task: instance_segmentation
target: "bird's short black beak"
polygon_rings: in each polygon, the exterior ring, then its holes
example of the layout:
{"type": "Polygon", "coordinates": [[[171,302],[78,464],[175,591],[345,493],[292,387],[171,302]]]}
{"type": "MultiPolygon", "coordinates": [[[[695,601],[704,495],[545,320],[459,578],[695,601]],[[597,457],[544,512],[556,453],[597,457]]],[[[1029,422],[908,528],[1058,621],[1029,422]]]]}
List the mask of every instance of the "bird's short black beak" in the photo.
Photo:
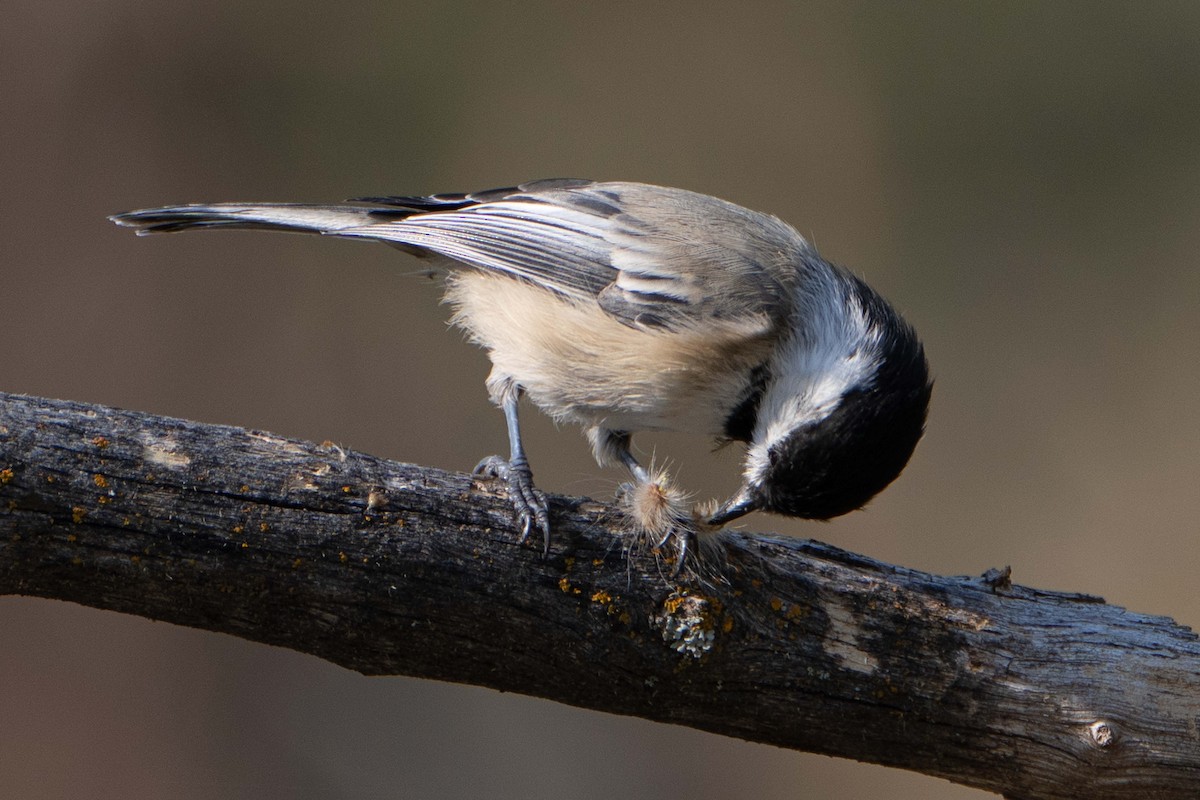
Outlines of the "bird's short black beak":
{"type": "Polygon", "coordinates": [[[712,526],[722,526],[762,507],[762,502],[748,486],[744,488],[723,504],[714,515],[709,518],[708,524],[712,526]]]}

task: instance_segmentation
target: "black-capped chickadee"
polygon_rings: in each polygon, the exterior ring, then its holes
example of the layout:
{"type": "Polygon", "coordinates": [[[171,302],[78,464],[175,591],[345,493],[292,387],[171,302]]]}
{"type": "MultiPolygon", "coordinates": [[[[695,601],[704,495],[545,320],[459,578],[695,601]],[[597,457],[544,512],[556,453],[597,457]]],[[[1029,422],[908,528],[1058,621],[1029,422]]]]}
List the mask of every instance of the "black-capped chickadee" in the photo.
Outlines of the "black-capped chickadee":
{"type": "MultiPolygon", "coordinates": [[[[741,490],[699,524],[718,527],[754,510],[825,520],[861,507],[900,474],[922,436],[932,385],[922,344],[902,317],[863,281],[824,260],[796,230],[778,219],[706,195],[639,183],[544,180],[513,187],[466,194],[358,198],[342,205],[235,203],[175,206],[127,212],[110,218],[143,234],[199,228],[250,228],[379,240],[450,269],[447,295],[455,320],[492,358],[488,393],[505,414],[511,449],[509,459],[485,458],[478,470],[505,479],[525,539],[535,525],[549,548],[550,526],[545,498],[535,490],[518,423],[518,399],[523,393],[553,418],[582,425],[600,465],[625,465],[636,480],[633,492],[658,485],[630,451],[632,433],[653,430],[687,431],[747,443],[741,490]]],[[[652,515],[637,512],[652,535],[671,534],[652,515]]]]}

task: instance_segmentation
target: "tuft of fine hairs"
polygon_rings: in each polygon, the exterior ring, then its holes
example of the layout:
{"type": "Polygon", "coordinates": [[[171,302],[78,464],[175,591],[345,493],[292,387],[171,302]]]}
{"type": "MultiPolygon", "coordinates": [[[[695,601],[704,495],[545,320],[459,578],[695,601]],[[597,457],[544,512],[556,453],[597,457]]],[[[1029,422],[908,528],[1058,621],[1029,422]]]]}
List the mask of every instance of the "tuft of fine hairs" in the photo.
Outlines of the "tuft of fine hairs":
{"type": "Polygon", "coordinates": [[[629,525],[628,533],[634,537],[638,544],[656,548],[664,547],[679,530],[690,528],[693,518],[690,505],[691,497],[676,486],[666,469],[656,469],[651,465],[650,481],[639,481],[623,485],[620,497],[621,505],[629,525]]]}
{"type": "Polygon", "coordinates": [[[647,551],[671,567],[670,578],[690,577],[702,579],[705,568],[719,551],[715,544],[721,528],[708,525],[705,521],[717,510],[716,500],[692,506],[690,496],[676,485],[666,469],[656,469],[651,465],[649,481],[622,484],[618,497],[618,503],[624,515],[624,528],[622,535],[627,541],[627,551],[631,557],[647,551]]]}

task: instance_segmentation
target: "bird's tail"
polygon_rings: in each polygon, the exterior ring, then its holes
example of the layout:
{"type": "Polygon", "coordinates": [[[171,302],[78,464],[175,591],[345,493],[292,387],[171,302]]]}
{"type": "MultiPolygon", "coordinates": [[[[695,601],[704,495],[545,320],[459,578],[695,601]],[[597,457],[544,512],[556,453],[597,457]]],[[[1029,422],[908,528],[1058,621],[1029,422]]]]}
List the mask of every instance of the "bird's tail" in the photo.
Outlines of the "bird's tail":
{"type": "Polygon", "coordinates": [[[194,204],[137,210],[111,216],[110,220],[119,225],[135,229],[138,235],[210,228],[271,230],[308,233],[332,233],[364,226],[376,221],[378,210],[362,206],[305,204],[223,203],[219,204],[194,204]]]}

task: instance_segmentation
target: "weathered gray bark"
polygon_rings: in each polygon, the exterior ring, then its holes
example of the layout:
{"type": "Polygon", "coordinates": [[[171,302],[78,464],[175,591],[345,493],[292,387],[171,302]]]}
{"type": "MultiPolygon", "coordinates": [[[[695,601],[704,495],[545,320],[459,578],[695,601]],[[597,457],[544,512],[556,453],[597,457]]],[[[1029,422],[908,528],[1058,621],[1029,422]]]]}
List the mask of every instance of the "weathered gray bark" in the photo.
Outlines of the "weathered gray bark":
{"type": "Polygon", "coordinates": [[[1010,584],[1000,571],[981,578],[939,577],[888,565],[813,542],[738,534],[724,536],[707,579],[676,586],[651,554],[627,558],[616,535],[621,521],[609,507],[582,499],[551,498],[555,538],[548,560],[534,543],[517,547],[506,498],[469,478],[268,434],[73,403],[0,394],[0,593],[51,597],[235,635],[302,651],[365,673],[412,675],[488,686],[783,746],[911,769],[1018,798],[1193,798],[1200,795],[1200,645],[1193,633],[1165,618],[1136,615],[1092,597],[1043,592],[1010,584]]]}

